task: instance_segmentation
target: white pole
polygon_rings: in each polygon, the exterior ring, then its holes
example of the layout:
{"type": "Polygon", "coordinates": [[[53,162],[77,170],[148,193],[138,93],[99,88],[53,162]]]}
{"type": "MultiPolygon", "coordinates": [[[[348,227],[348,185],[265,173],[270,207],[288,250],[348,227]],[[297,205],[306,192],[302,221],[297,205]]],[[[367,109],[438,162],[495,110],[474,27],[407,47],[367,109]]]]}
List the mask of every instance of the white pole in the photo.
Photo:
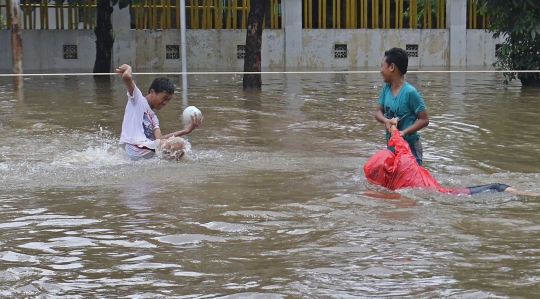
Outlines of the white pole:
{"type": "Polygon", "coordinates": [[[180,0],[180,16],[181,20],[180,24],[181,28],[181,54],[182,76],[182,92],[184,108],[188,106],[187,93],[188,84],[187,83],[187,68],[186,45],[186,21],[185,4],[185,0],[180,0]]]}

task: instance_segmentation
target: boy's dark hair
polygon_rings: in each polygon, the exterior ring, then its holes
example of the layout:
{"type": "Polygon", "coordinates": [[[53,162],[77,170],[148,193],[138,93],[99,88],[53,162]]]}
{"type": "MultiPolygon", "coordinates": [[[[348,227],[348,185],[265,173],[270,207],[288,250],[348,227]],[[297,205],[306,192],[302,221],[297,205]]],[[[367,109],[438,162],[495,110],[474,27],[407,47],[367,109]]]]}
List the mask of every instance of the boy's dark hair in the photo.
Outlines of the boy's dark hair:
{"type": "Polygon", "coordinates": [[[405,75],[407,71],[408,63],[408,54],[403,49],[394,47],[386,51],[385,50],[384,56],[386,59],[386,63],[390,66],[393,62],[395,65],[402,74],[403,75],[405,75]]]}
{"type": "Polygon", "coordinates": [[[148,94],[153,89],[156,93],[165,92],[169,94],[173,94],[175,90],[175,85],[167,78],[163,77],[159,77],[155,79],[154,80],[149,88],[148,94]]]}

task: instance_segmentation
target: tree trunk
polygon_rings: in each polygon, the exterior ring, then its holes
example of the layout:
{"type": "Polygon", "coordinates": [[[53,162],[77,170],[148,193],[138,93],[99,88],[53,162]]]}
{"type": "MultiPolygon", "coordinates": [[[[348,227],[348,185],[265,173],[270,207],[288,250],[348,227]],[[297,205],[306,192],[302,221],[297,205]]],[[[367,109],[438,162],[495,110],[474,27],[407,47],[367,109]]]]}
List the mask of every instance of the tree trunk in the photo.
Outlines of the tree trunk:
{"type": "MultiPolygon", "coordinates": [[[[19,13],[20,1],[16,0],[7,0],[8,6],[11,10],[6,13],[11,16],[11,24],[7,25],[11,27],[11,35],[12,57],[12,65],[14,74],[23,74],[23,59],[22,40],[20,24],[20,18],[19,13]]],[[[21,91],[23,88],[23,77],[19,76],[13,76],[14,91],[21,91]]]]}
{"type": "Polygon", "coordinates": [[[97,25],[94,30],[96,38],[96,57],[93,72],[96,73],[109,73],[111,70],[111,56],[114,40],[112,34],[112,24],[111,17],[113,10],[110,0],[97,0],[97,25]]]}
{"type": "Polygon", "coordinates": [[[246,47],[244,66],[244,72],[258,72],[258,74],[244,74],[243,83],[243,89],[260,89],[262,84],[261,75],[261,56],[262,34],[262,26],[266,9],[269,5],[269,0],[252,0],[247,22],[246,47]]]}

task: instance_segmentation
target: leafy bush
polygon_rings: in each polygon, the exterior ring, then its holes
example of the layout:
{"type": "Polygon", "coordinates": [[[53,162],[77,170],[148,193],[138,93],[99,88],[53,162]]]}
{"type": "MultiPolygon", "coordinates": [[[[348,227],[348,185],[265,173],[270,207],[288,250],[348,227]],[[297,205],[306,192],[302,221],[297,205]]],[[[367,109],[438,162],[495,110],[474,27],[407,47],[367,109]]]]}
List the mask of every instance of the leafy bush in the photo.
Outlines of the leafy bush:
{"type": "MultiPolygon", "coordinates": [[[[481,13],[486,13],[490,14],[490,18],[489,31],[493,33],[494,39],[502,36],[504,40],[496,55],[497,59],[493,65],[503,70],[540,70],[540,4],[538,0],[477,0],[481,13]]],[[[523,85],[531,85],[540,86],[540,73],[521,73],[509,72],[504,74],[506,83],[519,78],[523,85]]]]}

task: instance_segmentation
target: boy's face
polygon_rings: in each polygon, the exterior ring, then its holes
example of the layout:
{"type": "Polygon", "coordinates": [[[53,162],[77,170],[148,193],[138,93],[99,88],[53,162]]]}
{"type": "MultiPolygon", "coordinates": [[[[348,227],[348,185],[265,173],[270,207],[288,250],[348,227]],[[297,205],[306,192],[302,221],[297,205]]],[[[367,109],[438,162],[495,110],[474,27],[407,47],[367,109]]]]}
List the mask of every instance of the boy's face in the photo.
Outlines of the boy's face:
{"type": "Polygon", "coordinates": [[[151,92],[152,96],[151,107],[153,109],[161,110],[160,109],[166,106],[173,96],[174,95],[166,92],[162,92],[156,93],[152,88],[151,92]]]}
{"type": "Polygon", "coordinates": [[[389,83],[387,82],[391,82],[391,78],[393,73],[395,69],[395,65],[394,64],[388,65],[386,61],[386,57],[383,57],[382,61],[381,62],[381,68],[380,72],[383,78],[384,82],[389,83]]]}

